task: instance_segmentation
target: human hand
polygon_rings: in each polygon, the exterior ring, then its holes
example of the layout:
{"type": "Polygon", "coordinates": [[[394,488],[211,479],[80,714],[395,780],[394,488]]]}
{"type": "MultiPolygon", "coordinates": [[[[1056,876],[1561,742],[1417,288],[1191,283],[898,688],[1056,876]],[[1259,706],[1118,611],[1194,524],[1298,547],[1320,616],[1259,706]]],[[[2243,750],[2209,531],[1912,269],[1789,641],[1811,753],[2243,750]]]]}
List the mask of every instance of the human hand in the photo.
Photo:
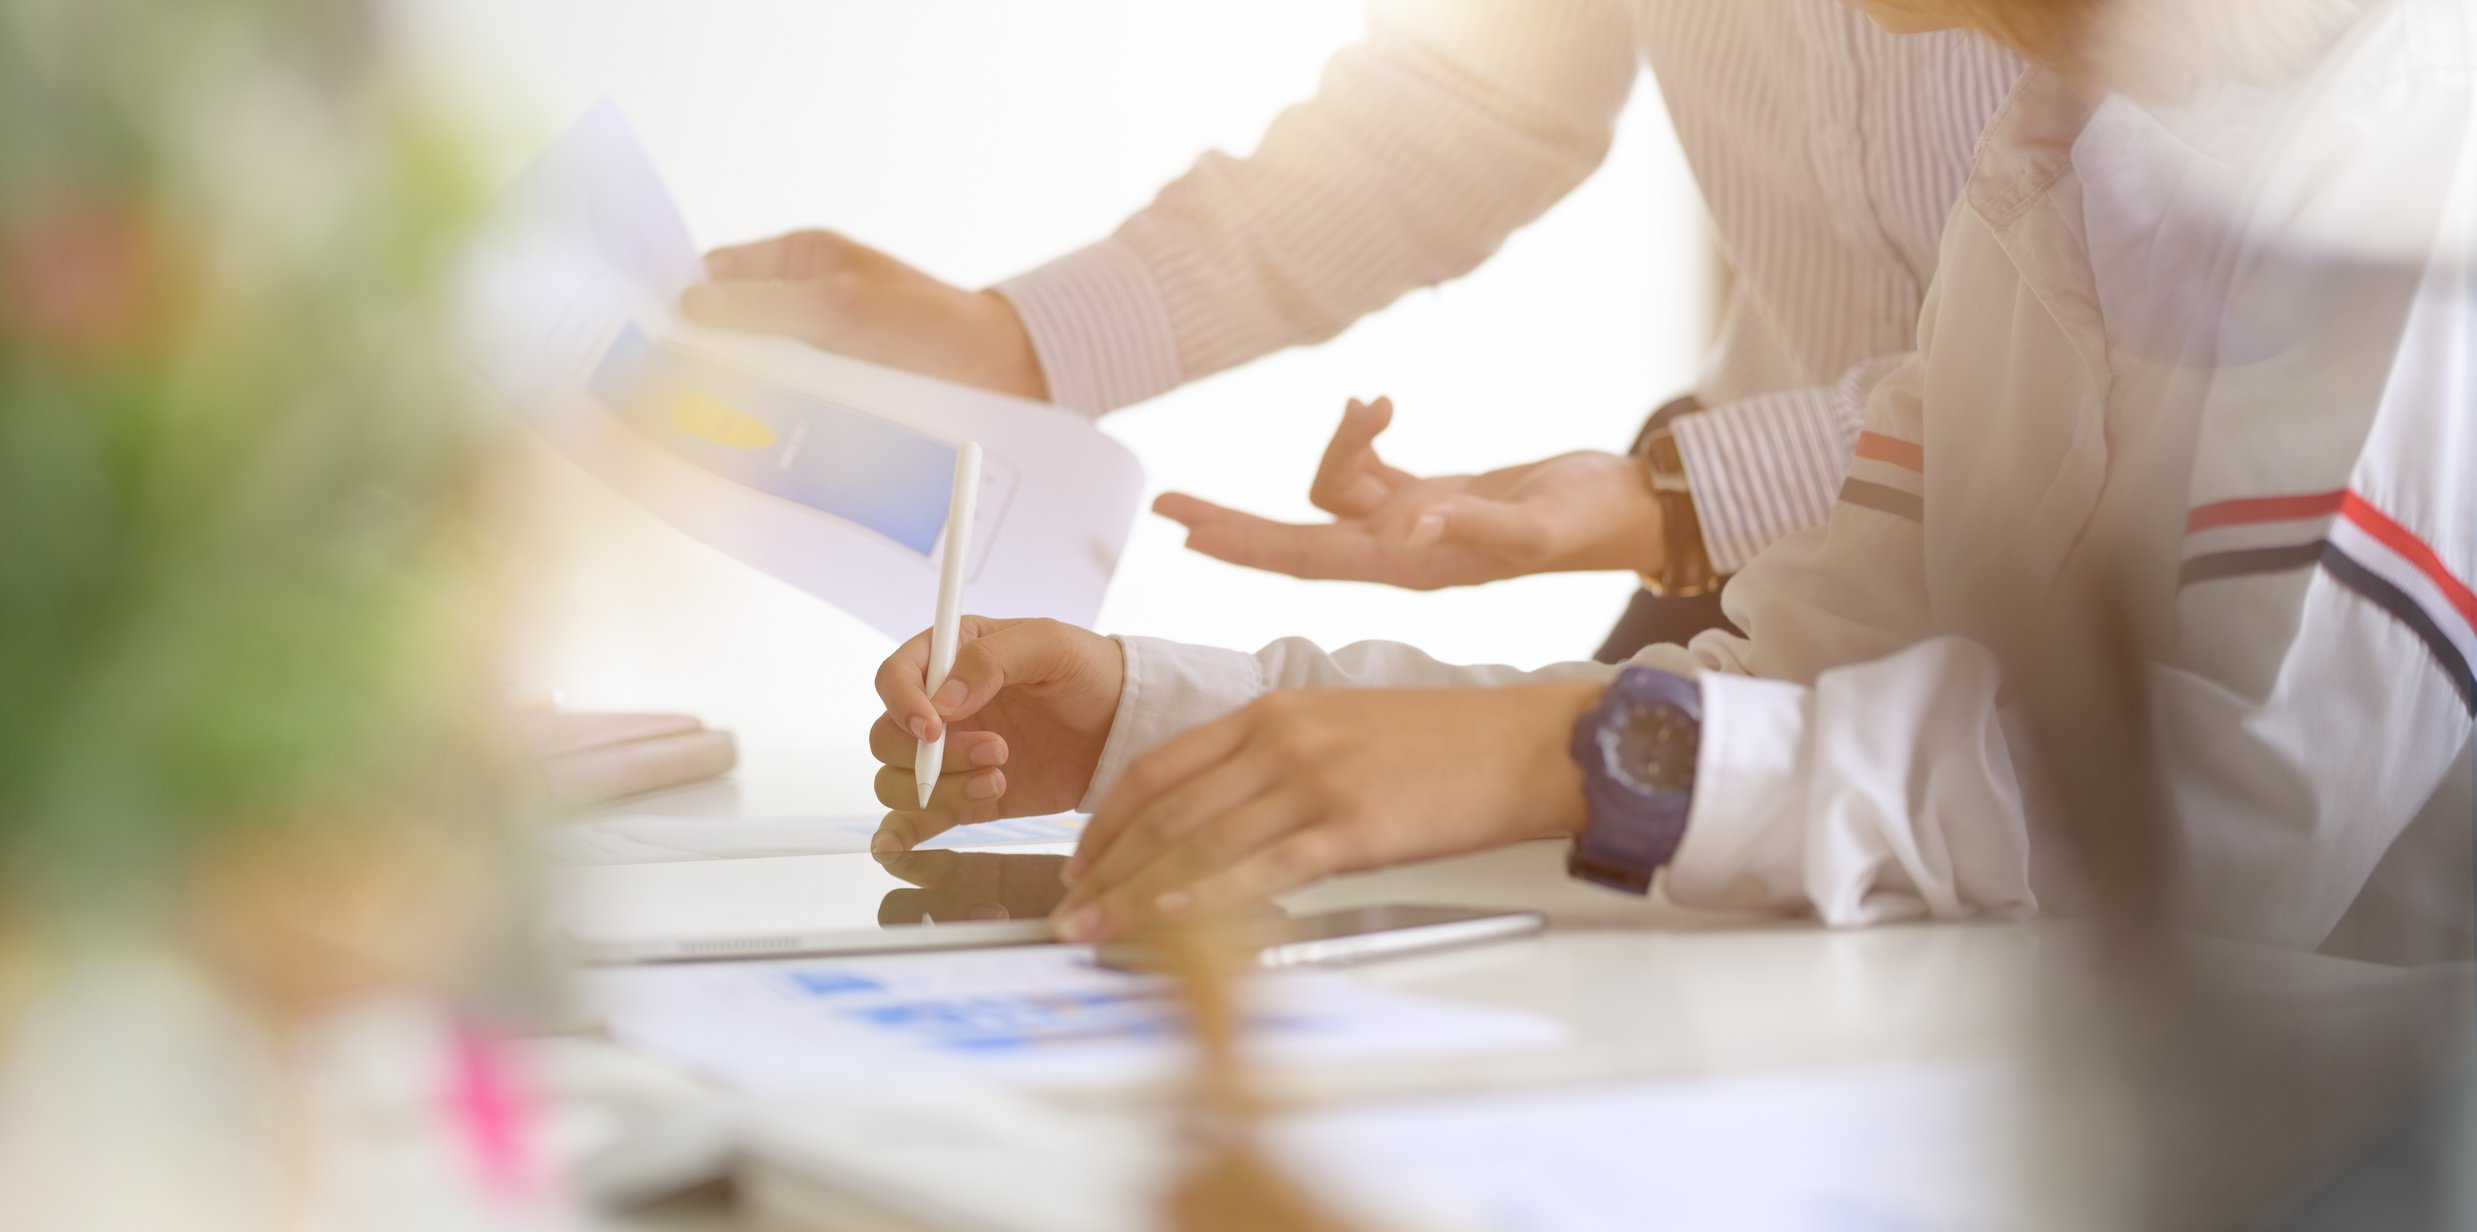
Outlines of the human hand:
{"type": "Polygon", "coordinates": [[[1587,681],[1473,689],[1396,691],[1322,690],[1270,694],[1228,718],[1190,730],[1140,758],[1101,804],[1068,866],[1070,892],[1057,911],[1062,936],[1079,941],[1114,936],[1151,921],[1243,907],[1328,875],[1579,832],[1586,815],[1583,779],[1567,752],[1572,728],[1602,693],[1602,685],[1587,681]]]}
{"type": "Polygon", "coordinates": [[[904,643],[881,665],[874,684],[887,709],[869,730],[871,752],[884,766],[875,779],[876,794],[893,812],[881,826],[879,837],[889,849],[910,847],[959,824],[1061,812],[1076,806],[1086,791],[1113,723],[1124,672],[1123,651],[1115,640],[1052,620],[1002,620],[964,616],[954,666],[933,702],[924,689],[930,634],[925,632],[904,643]],[[926,808],[920,808],[913,768],[919,741],[946,735],[941,772],[926,808]]]}
{"type": "Polygon", "coordinates": [[[890,256],[831,232],[810,230],[714,251],[705,258],[711,281],[687,289],[680,308],[691,321],[716,328],[788,336],[829,351],[969,385],[1034,399],[1047,398],[1047,383],[1028,334],[1012,306],[994,291],[974,292],[945,283],[890,256]]]}
{"type": "Polygon", "coordinates": [[[1621,455],[1581,451],[1482,474],[1421,478],[1383,463],[1372,443],[1392,419],[1389,399],[1350,403],[1325,453],[1310,492],[1312,504],[1335,516],[1331,523],[1302,525],[1267,520],[1177,492],[1160,496],[1154,510],[1188,527],[1188,547],[1228,562],[1304,578],[1370,581],[1423,590],[1482,583],[1543,572],[1602,570],[1660,571],[1664,558],[1660,508],[1643,463],[1621,455]]]}
{"type": "Polygon", "coordinates": [[[937,922],[1036,919],[1049,915],[1066,893],[1060,875],[1068,857],[1062,855],[953,850],[905,851],[878,854],[877,859],[887,871],[919,888],[892,889],[880,902],[879,921],[886,925],[912,925],[926,918],[937,922]]]}

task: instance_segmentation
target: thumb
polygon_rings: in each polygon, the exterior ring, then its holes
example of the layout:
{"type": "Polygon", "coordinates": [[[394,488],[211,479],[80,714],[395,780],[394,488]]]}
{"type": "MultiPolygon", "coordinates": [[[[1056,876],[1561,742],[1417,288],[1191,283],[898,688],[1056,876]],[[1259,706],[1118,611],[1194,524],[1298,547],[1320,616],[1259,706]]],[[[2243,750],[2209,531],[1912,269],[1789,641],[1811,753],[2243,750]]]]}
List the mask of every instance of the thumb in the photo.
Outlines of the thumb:
{"type": "Polygon", "coordinates": [[[1417,548],[1442,544],[1463,548],[1518,565],[1545,564],[1557,539],[1557,527],[1543,508],[1528,503],[1461,496],[1424,510],[1414,519],[1407,545],[1417,548]]]}
{"type": "Polygon", "coordinates": [[[771,282],[721,282],[692,285],[681,297],[681,312],[692,322],[709,327],[745,332],[785,335],[814,343],[820,342],[824,323],[812,288],[803,285],[771,282]]]}
{"type": "Polygon", "coordinates": [[[872,251],[832,231],[812,230],[795,231],[769,239],[714,249],[704,257],[709,276],[719,281],[802,280],[815,278],[851,263],[872,251]]]}

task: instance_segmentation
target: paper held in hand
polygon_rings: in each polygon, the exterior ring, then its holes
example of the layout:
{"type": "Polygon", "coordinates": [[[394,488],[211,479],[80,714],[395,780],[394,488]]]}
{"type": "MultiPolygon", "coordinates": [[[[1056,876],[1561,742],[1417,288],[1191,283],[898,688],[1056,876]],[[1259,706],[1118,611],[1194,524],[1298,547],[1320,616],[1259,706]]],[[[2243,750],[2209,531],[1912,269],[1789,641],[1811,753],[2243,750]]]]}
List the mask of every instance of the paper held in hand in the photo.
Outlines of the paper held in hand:
{"type": "Polygon", "coordinates": [[[469,356],[480,376],[568,459],[689,535],[840,607],[892,637],[909,637],[931,622],[958,441],[977,440],[985,452],[964,592],[965,611],[999,617],[1045,616],[1090,625],[1136,516],[1144,479],[1132,453],[1079,416],[1036,403],[863,363],[786,339],[721,333],[687,325],[674,311],[680,293],[705,277],[702,262],[660,176],[623,117],[606,103],[587,115],[505,192],[465,256],[469,356]]]}

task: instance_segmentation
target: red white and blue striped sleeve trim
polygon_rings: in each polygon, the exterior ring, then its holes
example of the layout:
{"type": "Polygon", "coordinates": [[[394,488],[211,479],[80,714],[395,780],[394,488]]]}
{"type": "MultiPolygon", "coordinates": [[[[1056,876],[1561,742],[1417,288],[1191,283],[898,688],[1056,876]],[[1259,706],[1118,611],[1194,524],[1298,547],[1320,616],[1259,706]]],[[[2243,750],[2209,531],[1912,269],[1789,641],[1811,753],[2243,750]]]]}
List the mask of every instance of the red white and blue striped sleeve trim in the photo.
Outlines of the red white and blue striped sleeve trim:
{"type": "Polygon", "coordinates": [[[2333,580],[2386,612],[2420,637],[2475,715],[2477,711],[2477,595],[2422,539],[2353,491],[2338,491],[2229,500],[2198,507],[2189,512],[2180,587],[2226,578],[2260,575],[2318,566],[2333,580]]]}
{"type": "Polygon", "coordinates": [[[1924,451],[1922,445],[1872,431],[1861,432],[1839,498],[1843,502],[1898,516],[1914,522],[1923,522],[1924,451]]]}

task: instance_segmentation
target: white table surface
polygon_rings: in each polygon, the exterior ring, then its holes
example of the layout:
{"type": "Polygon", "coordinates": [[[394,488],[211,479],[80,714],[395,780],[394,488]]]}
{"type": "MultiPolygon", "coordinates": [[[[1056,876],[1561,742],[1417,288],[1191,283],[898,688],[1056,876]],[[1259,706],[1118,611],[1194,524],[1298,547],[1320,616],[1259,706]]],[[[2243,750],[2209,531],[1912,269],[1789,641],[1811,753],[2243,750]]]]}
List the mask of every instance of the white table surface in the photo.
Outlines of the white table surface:
{"type": "MultiPolygon", "coordinates": [[[[1277,1088],[1292,1098],[1337,1100],[1420,1091],[2022,1055],[2042,1038],[2036,1026],[2057,1008],[2054,991],[2091,971],[2088,927],[2067,921],[1917,924],[1838,932],[1796,920],[1693,911],[1613,893],[1565,877],[1561,844],[1536,844],[1327,881],[1283,900],[1294,913],[1392,901],[1537,908],[1549,916],[1549,931],[1532,938],[1360,967],[1360,978],[1405,991],[1548,1013],[1569,1027],[1571,1045],[1556,1052],[1474,1060],[1355,1064],[1346,1069],[1285,1072],[1277,1088]]],[[[2347,1047],[2372,1117],[2403,1086],[2455,1061],[2467,1039],[2468,969],[2409,971],[2338,959],[2202,941],[2194,952],[2229,985],[2321,1011],[2347,1047]],[[2445,1006],[2450,1014],[2382,1015],[2382,1005],[2445,1006]]],[[[755,818],[868,812],[870,767],[845,755],[758,750],[733,779],[624,803],[614,813],[755,818]]],[[[735,927],[806,927],[815,908],[800,892],[799,857],[670,865],[641,871],[662,881],[644,908],[668,926],[693,927],[709,916],[735,927]]],[[[688,1202],[634,1217],[618,1227],[675,1229],[736,1227],[722,1207],[688,1202]]],[[[2330,1155],[2361,1138],[2364,1127],[2335,1114],[2331,1128],[2302,1153],[2330,1155]]]]}

